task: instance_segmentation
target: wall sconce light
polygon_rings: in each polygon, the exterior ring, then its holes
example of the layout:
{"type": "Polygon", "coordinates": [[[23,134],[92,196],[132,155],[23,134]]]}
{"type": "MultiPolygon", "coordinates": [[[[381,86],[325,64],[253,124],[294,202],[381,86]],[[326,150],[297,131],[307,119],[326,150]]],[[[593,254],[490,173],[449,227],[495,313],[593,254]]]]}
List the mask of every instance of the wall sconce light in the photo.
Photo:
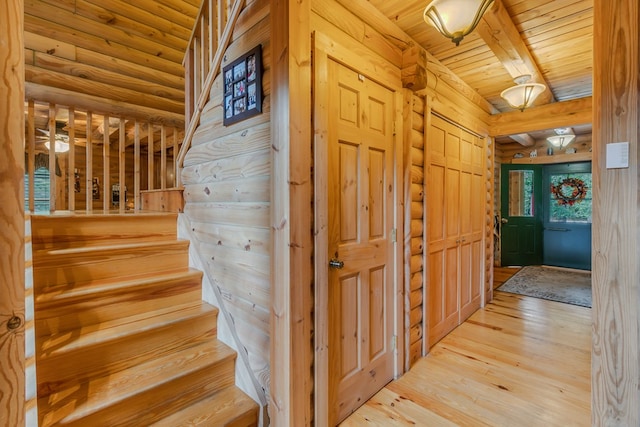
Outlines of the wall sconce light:
{"type": "Polygon", "coordinates": [[[545,91],[546,87],[545,85],[538,83],[528,83],[531,77],[530,75],[524,75],[518,77],[514,80],[517,85],[504,90],[500,95],[510,106],[521,111],[531,106],[535,100],[541,93],[545,91]]]}
{"type": "Polygon", "coordinates": [[[567,147],[575,138],[575,134],[569,134],[570,128],[558,128],[560,129],[555,129],[556,135],[551,136],[547,137],[547,141],[553,146],[561,150],[562,149],[567,147]]]}
{"type": "Polygon", "coordinates": [[[423,17],[426,22],[434,27],[444,36],[451,39],[458,46],[464,37],[473,31],[488,8],[494,0],[435,0],[428,4],[424,11],[423,17]]]}

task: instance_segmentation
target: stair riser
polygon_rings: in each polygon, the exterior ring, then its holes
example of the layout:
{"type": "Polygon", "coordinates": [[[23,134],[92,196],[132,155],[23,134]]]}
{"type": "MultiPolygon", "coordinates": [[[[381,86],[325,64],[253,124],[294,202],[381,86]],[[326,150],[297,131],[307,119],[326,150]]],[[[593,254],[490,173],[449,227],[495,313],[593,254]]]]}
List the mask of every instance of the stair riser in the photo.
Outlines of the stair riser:
{"type": "MultiPolygon", "coordinates": [[[[38,395],[43,396],[52,392],[56,392],[72,384],[87,380],[93,376],[101,376],[134,366],[162,355],[187,348],[201,342],[216,338],[216,325],[217,312],[211,311],[173,323],[165,324],[153,329],[145,330],[122,337],[115,337],[111,340],[52,355],[47,354],[64,345],[68,342],[57,343],[47,342],[48,348],[37,350],[38,364],[38,395]]],[[[74,331],[68,335],[69,340],[74,340],[74,331]]]]}
{"type": "Polygon", "coordinates": [[[125,215],[125,219],[117,215],[76,215],[67,218],[56,216],[38,216],[32,217],[33,251],[44,249],[97,246],[136,241],[148,241],[175,240],[177,217],[172,215],[152,215],[133,214],[125,215]]]}
{"type": "Polygon", "coordinates": [[[167,309],[189,303],[196,304],[201,301],[201,275],[195,275],[196,278],[167,281],[162,281],[144,286],[118,290],[112,293],[104,292],[97,294],[91,293],[80,299],[74,300],[48,301],[44,303],[35,302],[36,317],[35,329],[37,337],[45,337],[58,333],[92,325],[108,323],[112,327],[128,321],[126,318],[130,316],[155,315],[154,311],[167,309]]]}
{"type": "Polygon", "coordinates": [[[178,241],[172,244],[153,247],[108,249],[86,253],[55,254],[47,256],[41,261],[36,264],[34,260],[34,287],[37,295],[46,292],[56,292],[55,285],[62,285],[67,288],[75,283],[81,283],[96,280],[123,278],[161,272],[183,270],[187,271],[188,263],[188,242],[178,241]]]}
{"type": "Polygon", "coordinates": [[[74,407],[68,402],[78,402],[82,400],[87,391],[79,389],[76,393],[67,396],[56,404],[45,418],[41,420],[40,426],[45,427],[64,420],[64,426],[85,426],[89,425],[93,427],[105,426],[134,425],[146,425],[187,406],[198,400],[213,394],[217,390],[233,385],[235,380],[235,357],[229,357],[222,360],[161,384],[151,389],[145,390],[122,401],[106,406],[95,412],[78,416],[74,411],[74,407]]]}

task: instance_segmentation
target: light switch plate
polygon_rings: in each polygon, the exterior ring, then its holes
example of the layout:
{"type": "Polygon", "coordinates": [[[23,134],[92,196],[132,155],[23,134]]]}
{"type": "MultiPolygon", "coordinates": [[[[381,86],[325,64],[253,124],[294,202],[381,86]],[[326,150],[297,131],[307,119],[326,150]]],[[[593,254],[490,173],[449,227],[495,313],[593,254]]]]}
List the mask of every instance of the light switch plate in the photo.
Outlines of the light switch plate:
{"type": "Polygon", "coordinates": [[[629,168],[629,142],[619,142],[615,143],[610,143],[606,145],[606,169],[629,168]]]}

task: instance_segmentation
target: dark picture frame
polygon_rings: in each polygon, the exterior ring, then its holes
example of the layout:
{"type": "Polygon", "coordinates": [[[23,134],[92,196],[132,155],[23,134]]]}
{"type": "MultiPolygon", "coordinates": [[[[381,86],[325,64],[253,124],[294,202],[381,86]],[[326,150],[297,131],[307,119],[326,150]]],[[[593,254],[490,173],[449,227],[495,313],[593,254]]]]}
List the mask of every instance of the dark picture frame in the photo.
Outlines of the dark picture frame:
{"type": "Polygon", "coordinates": [[[262,113],[262,46],[259,45],[234,60],[223,68],[224,88],[223,105],[224,109],[223,118],[223,125],[227,126],[258,114],[262,113]]]}

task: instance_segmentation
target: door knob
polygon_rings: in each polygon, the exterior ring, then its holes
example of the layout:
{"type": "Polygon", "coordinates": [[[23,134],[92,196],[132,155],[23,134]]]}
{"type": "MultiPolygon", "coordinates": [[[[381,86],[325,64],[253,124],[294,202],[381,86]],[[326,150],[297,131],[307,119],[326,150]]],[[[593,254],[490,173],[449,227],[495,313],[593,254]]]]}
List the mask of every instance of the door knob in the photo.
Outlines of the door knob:
{"type": "Polygon", "coordinates": [[[332,268],[338,269],[342,269],[344,266],[344,262],[341,261],[337,259],[334,258],[329,261],[329,266],[332,268]]]}
{"type": "Polygon", "coordinates": [[[502,224],[504,224],[508,223],[508,219],[506,218],[502,218],[501,221],[502,224]]]}

